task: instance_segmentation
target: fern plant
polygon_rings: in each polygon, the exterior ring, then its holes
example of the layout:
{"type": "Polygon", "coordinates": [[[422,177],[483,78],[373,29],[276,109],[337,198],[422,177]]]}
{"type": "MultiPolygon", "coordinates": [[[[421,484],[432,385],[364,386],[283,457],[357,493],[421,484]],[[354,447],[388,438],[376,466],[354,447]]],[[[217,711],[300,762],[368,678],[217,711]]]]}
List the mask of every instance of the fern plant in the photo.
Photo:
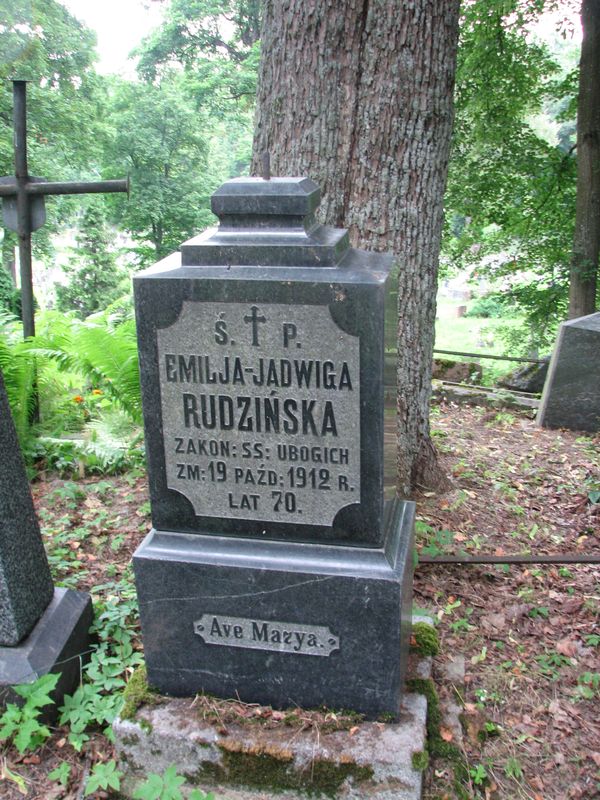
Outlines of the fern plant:
{"type": "Polygon", "coordinates": [[[113,326],[109,319],[96,317],[82,322],[72,317],[62,320],[56,316],[46,334],[36,336],[34,353],[57,363],[62,370],[77,371],[93,385],[105,392],[106,396],[124,410],[136,424],[141,422],[141,398],[135,327],[134,321],[130,319],[113,326]]]}
{"type": "Polygon", "coordinates": [[[3,374],[6,391],[20,443],[25,443],[29,435],[33,409],[35,405],[36,363],[32,355],[30,342],[23,341],[21,337],[19,320],[11,314],[5,312],[0,314],[0,368],[3,374]]]}

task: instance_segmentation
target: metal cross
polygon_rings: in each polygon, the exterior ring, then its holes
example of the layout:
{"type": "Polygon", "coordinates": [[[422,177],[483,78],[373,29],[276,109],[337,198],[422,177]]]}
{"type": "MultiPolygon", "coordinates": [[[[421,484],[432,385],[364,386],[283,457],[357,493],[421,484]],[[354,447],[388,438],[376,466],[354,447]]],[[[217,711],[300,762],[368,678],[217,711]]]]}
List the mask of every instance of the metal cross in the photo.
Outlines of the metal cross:
{"type": "Polygon", "coordinates": [[[23,329],[25,339],[35,334],[32,275],[31,233],[41,227],[45,221],[45,195],[53,195],[115,192],[129,192],[129,180],[111,180],[92,182],[52,182],[28,175],[27,153],[26,86],[27,81],[13,79],[13,111],[15,175],[0,178],[0,197],[2,197],[3,217],[5,227],[18,233],[23,329]]]}

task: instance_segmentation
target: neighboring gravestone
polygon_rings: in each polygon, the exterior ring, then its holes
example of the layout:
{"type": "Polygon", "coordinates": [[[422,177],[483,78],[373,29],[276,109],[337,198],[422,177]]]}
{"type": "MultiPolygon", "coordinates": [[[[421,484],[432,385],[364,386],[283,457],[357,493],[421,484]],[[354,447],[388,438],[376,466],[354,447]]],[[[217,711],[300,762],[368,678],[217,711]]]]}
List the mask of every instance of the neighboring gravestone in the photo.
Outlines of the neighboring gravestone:
{"type": "Polygon", "coordinates": [[[552,356],[540,404],[537,421],[540,426],[551,428],[563,428],[593,432],[600,431],[600,312],[571,320],[561,324],[552,356]]]}
{"type": "Polygon", "coordinates": [[[383,426],[384,294],[392,257],[350,249],[347,232],[318,225],[313,218],[321,194],[312,180],[243,178],[227,182],[213,195],[212,206],[221,226],[183,244],[181,250],[134,279],[153,529],[135,554],[134,562],[149,683],[168,694],[189,695],[202,691],[268,704],[354,708],[372,716],[399,711],[411,619],[413,504],[383,501],[383,426]]]}
{"type": "Polygon", "coordinates": [[[22,683],[29,683],[48,672],[61,672],[62,676],[53,694],[56,701],[75,687],[80,675],[80,657],[89,647],[88,629],[91,623],[91,601],[87,594],[64,589],[54,589],[8,402],[3,377],[0,371],[0,516],[0,705],[8,699],[16,699],[10,687],[22,683]]]}
{"type": "Polygon", "coordinates": [[[497,386],[511,390],[529,393],[542,393],[548,372],[549,364],[549,356],[537,363],[531,364],[518,368],[503,376],[496,381],[497,386]]]}
{"type": "Polygon", "coordinates": [[[0,371],[0,497],[0,646],[14,646],[28,635],[52,599],[54,588],[34,508],[30,490],[6,394],[3,377],[0,371]]]}

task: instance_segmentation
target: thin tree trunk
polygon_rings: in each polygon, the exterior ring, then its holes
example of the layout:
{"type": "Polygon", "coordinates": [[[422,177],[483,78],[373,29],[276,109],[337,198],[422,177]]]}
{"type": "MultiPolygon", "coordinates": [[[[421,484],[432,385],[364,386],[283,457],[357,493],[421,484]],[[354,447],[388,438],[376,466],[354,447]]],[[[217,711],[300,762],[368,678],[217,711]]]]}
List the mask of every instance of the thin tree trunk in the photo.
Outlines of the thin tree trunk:
{"type": "Polygon", "coordinates": [[[2,267],[11,275],[14,285],[16,285],[16,263],[15,254],[16,238],[15,234],[5,228],[4,231],[4,238],[2,244],[2,267]]]}
{"type": "Polygon", "coordinates": [[[307,175],[319,183],[323,191],[321,214],[326,223],[348,228],[354,245],[396,254],[399,262],[398,393],[398,491],[404,497],[417,485],[440,485],[444,482],[429,435],[429,406],[438,262],[443,214],[442,201],[445,187],[453,113],[453,91],[458,33],[459,0],[269,0],[265,3],[253,167],[260,175],[260,155],[269,150],[273,175],[307,175]]]}
{"type": "Polygon", "coordinates": [[[574,243],[570,277],[569,319],[593,313],[596,309],[597,279],[600,249],[600,0],[583,0],[581,10],[583,36],[581,52],[577,122],[577,195],[574,243]]]}

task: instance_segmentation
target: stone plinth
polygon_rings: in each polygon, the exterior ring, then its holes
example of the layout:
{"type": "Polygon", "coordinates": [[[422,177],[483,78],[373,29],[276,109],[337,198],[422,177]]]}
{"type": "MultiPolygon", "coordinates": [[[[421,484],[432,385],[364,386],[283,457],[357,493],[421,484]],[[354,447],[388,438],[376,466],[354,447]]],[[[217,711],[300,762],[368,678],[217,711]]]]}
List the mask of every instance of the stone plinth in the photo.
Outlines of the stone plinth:
{"type": "Polygon", "coordinates": [[[396,715],[399,705],[411,625],[413,504],[397,503],[390,507],[390,534],[386,551],[323,545],[265,542],[260,543],[221,537],[199,537],[154,531],[135,554],[134,564],[144,638],[145,657],[150,684],[171,695],[186,696],[202,691],[283,708],[292,705],[352,708],[373,718],[383,713],[396,715]]]}
{"type": "Polygon", "coordinates": [[[150,772],[161,775],[172,764],[186,780],[185,788],[200,787],[215,794],[216,800],[275,800],[279,798],[305,798],[307,794],[357,800],[417,800],[421,797],[422,767],[425,762],[427,701],[423,695],[407,694],[403,696],[399,723],[360,722],[352,728],[331,733],[281,724],[277,729],[266,729],[260,724],[216,726],[202,721],[192,700],[169,700],[154,707],[145,705],[131,720],[117,720],[113,726],[120,765],[125,773],[120,789],[127,797],[131,797],[150,772]]]}
{"type": "Polygon", "coordinates": [[[46,717],[53,718],[65,694],[73,692],[80,681],[81,667],[89,658],[89,631],[93,617],[91,598],[87,593],[61,588],[55,588],[51,602],[31,632],[18,646],[0,647],[0,707],[9,702],[21,703],[22,699],[12,691],[12,686],[32,682],[50,672],[60,672],[61,676],[51,696],[55,705],[45,709],[46,717]]]}

